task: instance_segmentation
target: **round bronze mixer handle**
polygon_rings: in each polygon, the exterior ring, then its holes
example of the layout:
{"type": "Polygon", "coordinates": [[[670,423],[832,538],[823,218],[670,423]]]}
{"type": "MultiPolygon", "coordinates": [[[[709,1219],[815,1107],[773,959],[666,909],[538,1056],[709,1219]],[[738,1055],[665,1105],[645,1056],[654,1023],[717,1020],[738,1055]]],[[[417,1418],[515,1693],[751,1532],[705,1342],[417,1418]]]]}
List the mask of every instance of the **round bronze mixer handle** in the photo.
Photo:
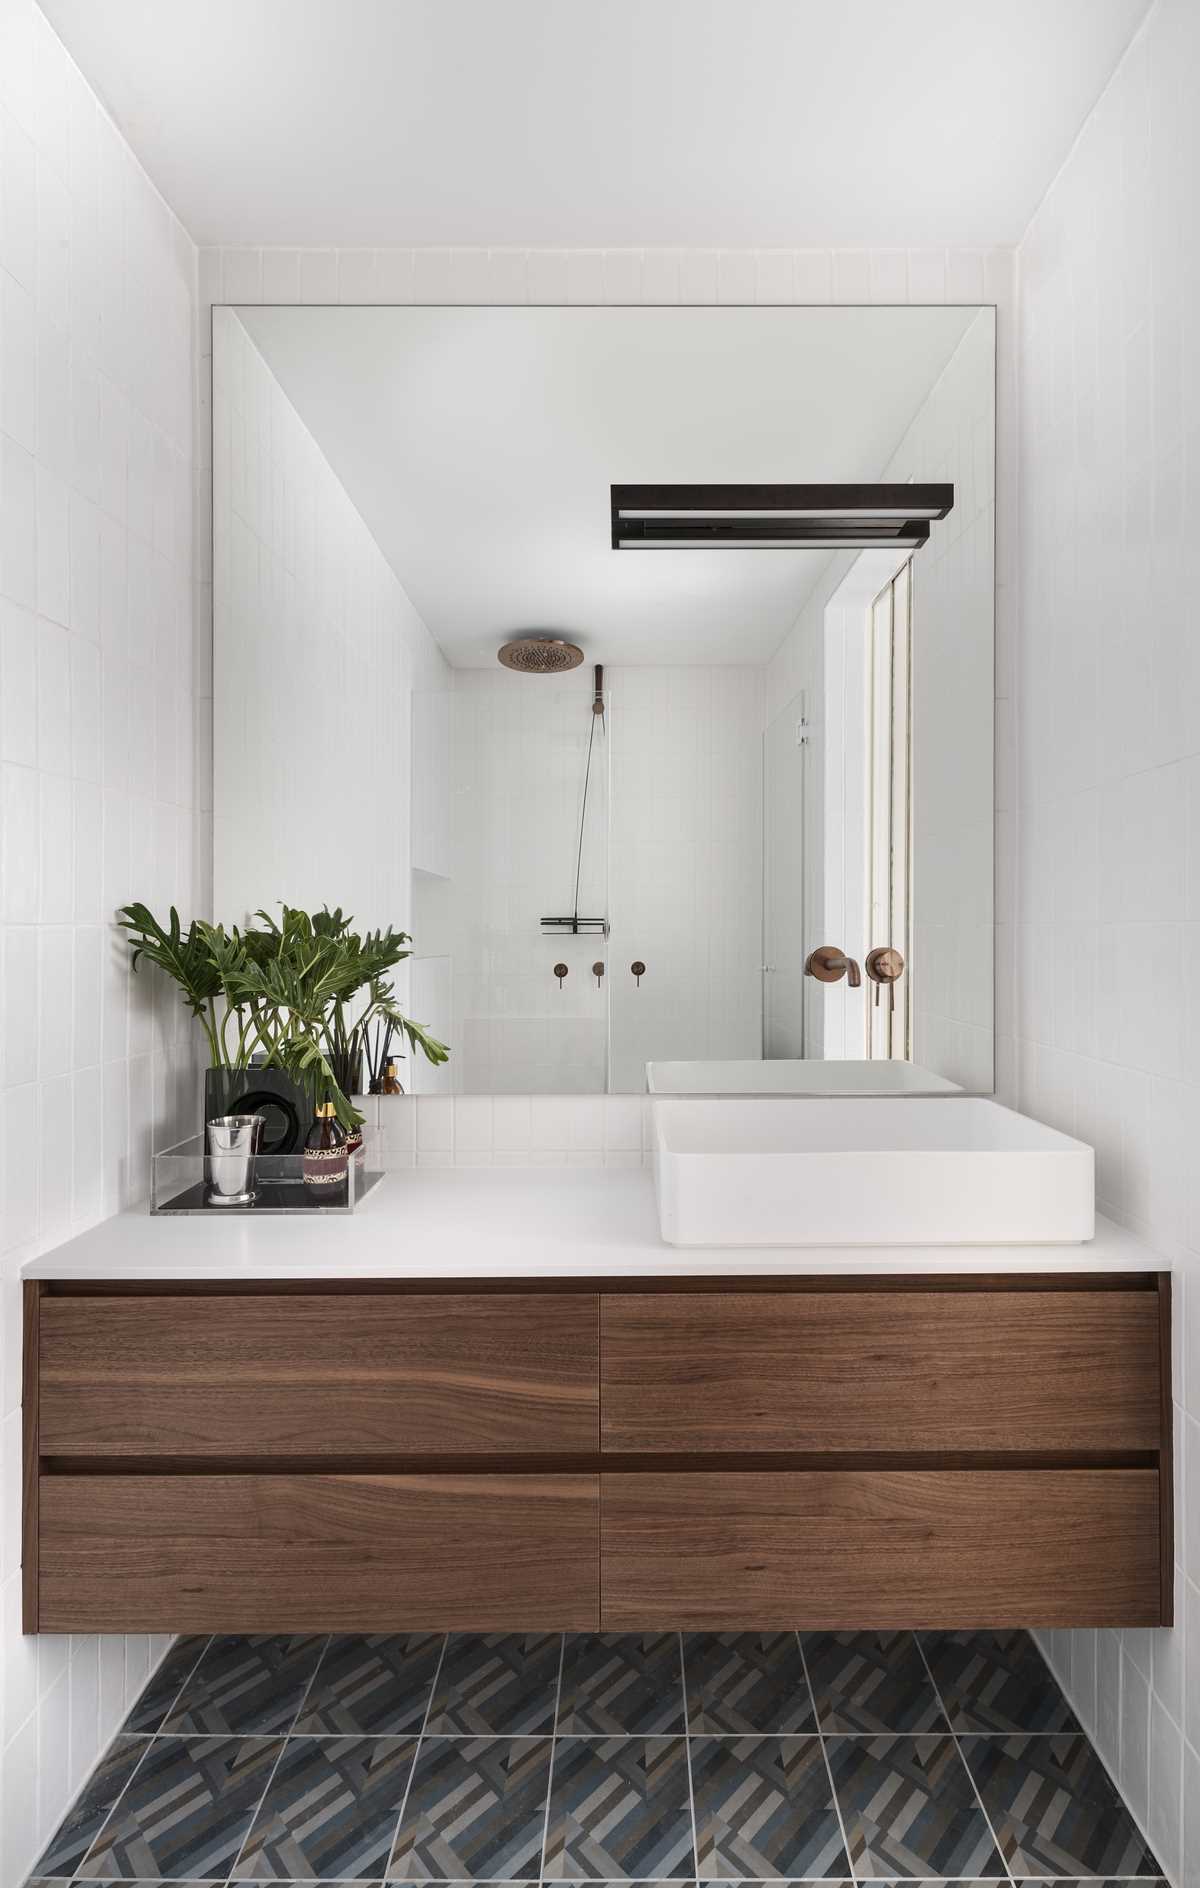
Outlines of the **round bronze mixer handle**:
{"type": "Polygon", "coordinates": [[[901,953],[893,947],[877,947],[868,953],[864,965],[867,975],[878,984],[894,984],[903,974],[905,967],[904,959],[901,953]]]}

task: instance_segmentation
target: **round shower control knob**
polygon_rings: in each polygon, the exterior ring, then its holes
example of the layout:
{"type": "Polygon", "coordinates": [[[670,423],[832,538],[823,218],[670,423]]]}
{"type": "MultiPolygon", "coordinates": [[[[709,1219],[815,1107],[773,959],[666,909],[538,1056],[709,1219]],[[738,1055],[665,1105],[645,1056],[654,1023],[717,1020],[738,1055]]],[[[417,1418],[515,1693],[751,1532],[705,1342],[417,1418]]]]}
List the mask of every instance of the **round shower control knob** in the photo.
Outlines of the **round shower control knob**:
{"type": "Polygon", "coordinates": [[[635,978],[639,987],[642,976],[646,974],[646,966],[644,962],[640,960],[634,960],[631,964],[630,969],[635,978]]]}
{"type": "Polygon", "coordinates": [[[560,990],[564,980],[569,973],[569,966],[563,962],[555,963],[553,973],[557,978],[560,990]]]}

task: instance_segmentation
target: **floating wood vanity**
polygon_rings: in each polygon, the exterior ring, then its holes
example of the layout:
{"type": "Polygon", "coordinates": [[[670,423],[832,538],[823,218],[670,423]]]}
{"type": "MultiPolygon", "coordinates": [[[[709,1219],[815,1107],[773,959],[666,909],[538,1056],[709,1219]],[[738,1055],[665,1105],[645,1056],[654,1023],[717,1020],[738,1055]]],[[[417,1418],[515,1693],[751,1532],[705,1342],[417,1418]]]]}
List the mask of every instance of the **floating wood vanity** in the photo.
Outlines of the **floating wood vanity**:
{"type": "Polygon", "coordinates": [[[568,1245],[555,1276],[419,1277],[420,1255],[409,1244],[404,1275],[310,1276],[273,1258],[258,1276],[203,1276],[94,1276],[61,1253],[26,1280],[24,1602],[27,1631],[383,1631],[422,1627],[612,1629],[1168,1624],[1172,1601],[1169,1274],[1141,1269],[1076,1269],[955,1271],[950,1254],[913,1272],[793,1269],[728,1255],[573,1273],[568,1245]]]}

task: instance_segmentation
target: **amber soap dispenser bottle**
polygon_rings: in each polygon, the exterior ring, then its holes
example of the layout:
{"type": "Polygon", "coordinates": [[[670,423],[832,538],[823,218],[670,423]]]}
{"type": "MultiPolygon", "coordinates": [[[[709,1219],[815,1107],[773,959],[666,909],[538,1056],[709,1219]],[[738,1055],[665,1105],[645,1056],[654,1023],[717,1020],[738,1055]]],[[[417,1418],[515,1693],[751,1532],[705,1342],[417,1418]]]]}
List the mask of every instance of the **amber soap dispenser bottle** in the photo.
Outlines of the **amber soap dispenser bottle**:
{"type": "Polygon", "coordinates": [[[346,1194],[349,1158],[346,1135],[336,1118],[335,1107],[332,1102],[317,1103],[314,1119],[306,1140],[303,1158],[303,1181],[315,1200],[337,1200],[346,1194]]]}

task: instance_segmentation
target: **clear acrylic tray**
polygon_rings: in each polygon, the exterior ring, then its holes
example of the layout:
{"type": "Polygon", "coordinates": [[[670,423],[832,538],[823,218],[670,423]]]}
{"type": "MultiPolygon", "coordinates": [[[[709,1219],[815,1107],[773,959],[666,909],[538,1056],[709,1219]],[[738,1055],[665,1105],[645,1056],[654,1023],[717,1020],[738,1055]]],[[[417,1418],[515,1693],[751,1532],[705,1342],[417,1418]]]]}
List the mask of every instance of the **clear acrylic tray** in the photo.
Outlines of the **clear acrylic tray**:
{"type": "Polygon", "coordinates": [[[303,1151],[287,1154],[260,1154],[255,1157],[252,1200],[238,1203],[214,1202],[209,1182],[209,1158],[204,1135],[193,1136],[153,1155],[150,1210],[154,1214],[181,1214],[204,1213],[226,1217],[239,1214],[350,1214],[385,1176],[372,1165],[376,1137],[366,1131],[367,1172],[358,1172],[352,1159],[345,1186],[327,1190],[308,1187],[303,1180],[303,1151]]]}

